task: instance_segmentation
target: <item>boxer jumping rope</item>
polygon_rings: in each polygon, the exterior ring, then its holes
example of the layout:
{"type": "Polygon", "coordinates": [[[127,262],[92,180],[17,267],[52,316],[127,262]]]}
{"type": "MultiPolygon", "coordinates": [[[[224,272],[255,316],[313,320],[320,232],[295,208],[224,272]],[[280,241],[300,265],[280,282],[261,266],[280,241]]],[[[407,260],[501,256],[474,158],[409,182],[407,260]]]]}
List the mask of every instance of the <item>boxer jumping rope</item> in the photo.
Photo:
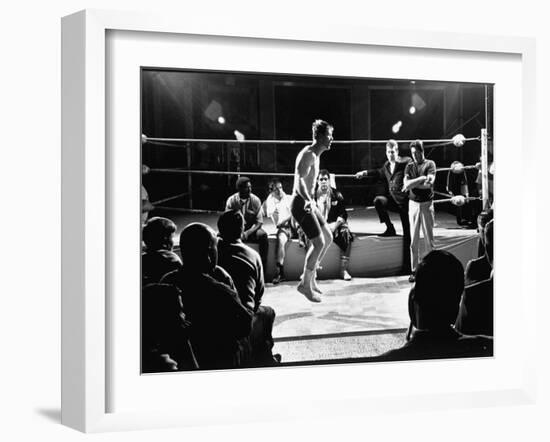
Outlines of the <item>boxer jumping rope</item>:
{"type": "Polygon", "coordinates": [[[332,241],[332,234],[323,217],[316,205],[314,195],[314,191],[318,173],[320,156],[324,151],[329,150],[333,139],[333,126],[322,120],[315,120],[312,125],[312,144],[305,147],[298,153],[295,164],[293,193],[291,205],[291,213],[310,241],[310,245],[307,251],[304,264],[304,270],[297,288],[307,299],[313,302],[322,302],[320,297],[322,293],[316,282],[317,270],[322,259],[332,241]]]}

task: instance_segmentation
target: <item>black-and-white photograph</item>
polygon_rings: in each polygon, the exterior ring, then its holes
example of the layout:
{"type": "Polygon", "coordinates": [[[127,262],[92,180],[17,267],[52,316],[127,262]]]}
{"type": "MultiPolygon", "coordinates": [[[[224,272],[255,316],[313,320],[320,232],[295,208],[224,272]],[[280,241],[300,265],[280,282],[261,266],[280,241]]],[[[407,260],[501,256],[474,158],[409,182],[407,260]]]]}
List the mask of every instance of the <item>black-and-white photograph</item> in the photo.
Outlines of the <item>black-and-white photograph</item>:
{"type": "Polygon", "coordinates": [[[493,357],[493,149],[493,84],[412,79],[368,78],[191,70],[145,67],[141,68],[141,355],[142,373],[432,359],[493,357]]]}

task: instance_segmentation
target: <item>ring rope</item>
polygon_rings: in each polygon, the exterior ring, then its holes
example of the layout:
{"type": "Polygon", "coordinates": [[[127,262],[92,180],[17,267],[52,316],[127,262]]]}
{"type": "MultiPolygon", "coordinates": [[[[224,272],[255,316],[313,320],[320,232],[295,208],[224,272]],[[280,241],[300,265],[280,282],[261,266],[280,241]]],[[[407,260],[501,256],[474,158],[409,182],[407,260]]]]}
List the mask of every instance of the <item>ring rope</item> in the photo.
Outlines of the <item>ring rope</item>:
{"type": "MultiPolygon", "coordinates": [[[[181,169],[169,169],[163,168],[161,169],[150,169],[150,173],[168,173],[195,174],[218,175],[236,175],[259,176],[284,176],[293,177],[294,173],[266,172],[238,171],[223,171],[203,170],[181,169]]],[[[355,174],[334,174],[335,178],[355,178],[355,174]]],[[[450,167],[436,169],[436,172],[449,171],[450,167]]],[[[463,169],[477,169],[476,165],[464,166],[463,169]]]]}
{"type": "Polygon", "coordinates": [[[434,189],[434,194],[438,195],[439,196],[448,197],[446,198],[451,198],[453,195],[442,192],[436,191],[434,189]]]}
{"type": "MultiPolygon", "coordinates": [[[[166,210],[185,213],[203,213],[220,214],[224,212],[212,210],[196,209],[182,208],[166,206],[156,206],[155,209],[166,210]]],[[[356,210],[373,210],[377,207],[373,206],[367,206],[360,208],[346,208],[346,212],[352,212],[356,210]]],[[[433,203],[436,204],[441,203],[452,202],[452,198],[444,198],[446,199],[434,200],[433,203]]],[[[482,200],[482,197],[465,197],[465,201],[468,202],[478,200],[482,200]]]]}
{"type": "MultiPolygon", "coordinates": [[[[440,203],[451,202],[452,204],[453,199],[451,198],[446,198],[444,199],[434,200],[433,203],[440,203]]],[[[465,202],[473,201],[478,200],[482,200],[482,198],[480,197],[464,197],[465,202]]]]}
{"type": "MultiPolygon", "coordinates": [[[[218,175],[238,175],[261,176],[294,176],[294,173],[287,173],[265,172],[253,172],[231,171],[223,171],[203,170],[169,169],[150,169],[150,173],[170,173],[195,174],[218,175]]],[[[340,175],[336,175],[337,177],[340,175]]]]}
{"type": "MultiPolygon", "coordinates": [[[[163,138],[151,137],[151,138],[144,136],[143,140],[147,143],[189,143],[193,142],[202,143],[228,143],[251,144],[307,144],[312,142],[312,140],[256,140],[252,139],[248,140],[226,139],[188,138],[163,138]]],[[[332,141],[332,144],[383,144],[387,143],[388,139],[380,140],[375,140],[361,139],[359,140],[338,140],[332,141]]],[[[453,144],[453,139],[423,139],[423,143],[446,143],[441,145],[453,144]]],[[[482,139],[479,137],[464,138],[464,142],[478,140],[482,139]]],[[[399,143],[410,143],[417,140],[395,140],[399,143]]],[[[425,146],[428,147],[435,147],[433,146],[425,146]]]]}
{"type": "MultiPolygon", "coordinates": [[[[150,172],[174,172],[179,173],[192,172],[208,174],[215,174],[230,175],[239,174],[239,172],[207,171],[193,171],[174,169],[151,169],[150,172]]],[[[177,209],[175,208],[166,206],[160,206],[160,204],[191,194],[191,192],[185,192],[176,195],[155,201],[150,203],[158,209],[177,209]]],[[[434,194],[445,197],[446,199],[434,200],[434,203],[451,202],[453,195],[438,191],[434,191],[434,194]]],[[[251,172],[246,175],[258,175],[293,176],[293,174],[262,173],[260,172],[251,172]]],[[[479,200],[479,197],[465,197],[466,202],[473,200],[479,200]]],[[[341,175],[335,175],[335,177],[355,177],[355,175],[343,174],[341,175]]],[[[366,206],[366,210],[375,208],[375,206],[366,206]]],[[[348,211],[352,211],[355,209],[345,209],[348,211]]],[[[468,168],[473,166],[464,166],[468,168]]],[[[447,170],[451,168],[446,168],[447,170]]]]}
{"type": "Polygon", "coordinates": [[[162,199],[152,202],[150,203],[155,206],[163,203],[182,197],[188,195],[190,192],[185,192],[183,193],[162,199]]]}

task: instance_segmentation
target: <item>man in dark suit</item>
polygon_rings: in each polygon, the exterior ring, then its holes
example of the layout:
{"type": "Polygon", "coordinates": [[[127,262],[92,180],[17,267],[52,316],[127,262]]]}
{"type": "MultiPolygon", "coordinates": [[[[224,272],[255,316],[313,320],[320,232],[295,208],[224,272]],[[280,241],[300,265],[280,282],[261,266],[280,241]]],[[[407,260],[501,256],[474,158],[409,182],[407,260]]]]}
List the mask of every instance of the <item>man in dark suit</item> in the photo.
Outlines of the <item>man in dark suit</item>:
{"type": "Polygon", "coordinates": [[[395,212],[399,214],[402,224],[404,241],[403,248],[403,269],[405,273],[410,273],[410,228],[408,212],[408,192],[403,192],[403,184],[405,167],[411,162],[411,158],[407,157],[401,157],[399,154],[399,147],[396,140],[390,139],[386,144],[386,154],[387,160],[381,168],[361,171],[355,174],[357,179],[371,177],[383,180],[387,183],[387,195],[377,195],[374,200],[374,205],[378,214],[381,223],[386,224],[386,229],[380,236],[387,237],[396,236],[396,231],[394,226],[390,219],[388,211],[395,212]]]}

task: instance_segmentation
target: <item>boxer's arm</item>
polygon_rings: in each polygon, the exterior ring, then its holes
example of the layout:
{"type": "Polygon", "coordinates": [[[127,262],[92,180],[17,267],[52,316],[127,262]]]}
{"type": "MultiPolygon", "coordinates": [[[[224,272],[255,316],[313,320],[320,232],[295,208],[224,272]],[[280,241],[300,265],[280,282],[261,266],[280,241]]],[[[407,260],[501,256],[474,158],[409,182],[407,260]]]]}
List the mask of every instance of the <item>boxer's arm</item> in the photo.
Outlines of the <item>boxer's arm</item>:
{"type": "Polygon", "coordinates": [[[299,176],[299,180],[298,184],[297,189],[298,194],[307,202],[312,203],[313,201],[305,182],[304,178],[307,177],[310,172],[314,159],[312,158],[312,154],[309,152],[305,152],[302,156],[297,166],[297,171],[299,176]]]}

